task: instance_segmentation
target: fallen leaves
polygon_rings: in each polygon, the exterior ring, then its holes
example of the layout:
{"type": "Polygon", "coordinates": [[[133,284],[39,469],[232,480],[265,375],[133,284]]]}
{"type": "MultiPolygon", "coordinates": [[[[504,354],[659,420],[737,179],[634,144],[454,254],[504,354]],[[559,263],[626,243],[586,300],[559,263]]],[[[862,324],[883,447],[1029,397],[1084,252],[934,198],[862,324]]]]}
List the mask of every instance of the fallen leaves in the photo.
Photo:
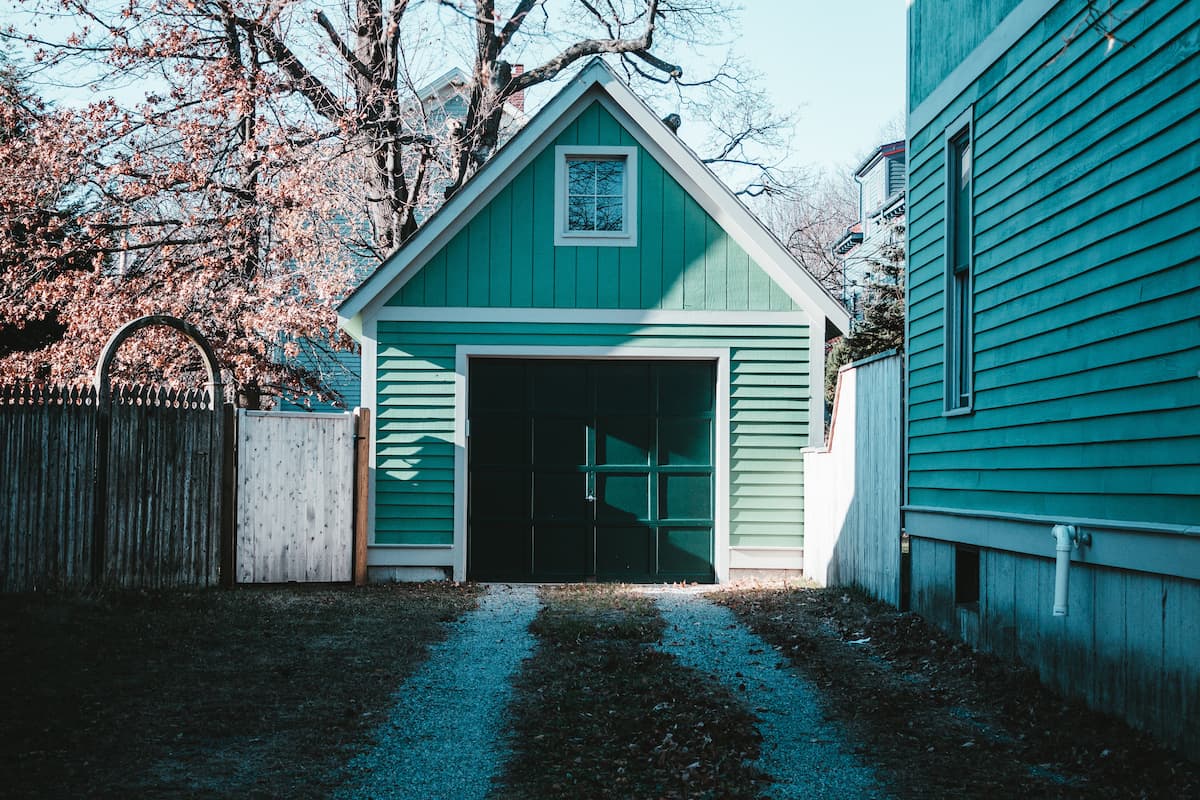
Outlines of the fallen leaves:
{"type": "Polygon", "coordinates": [[[503,778],[499,797],[512,799],[565,797],[728,798],[757,798],[764,777],[753,768],[760,742],[752,714],[707,676],[685,668],[654,647],[664,626],[650,598],[606,586],[544,588],[545,606],[532,627],[541,642],[519,677],[512,707],[515,753],[503,778]]]}
{"type": "Polygon", "coordinates": [[[867,758],[879,766],[890,791],[897,797],[1200,797],[1200,768],[1164,750],[1149,738],[1119,721],[1068,702],[1041,685],[1033,673],[1017,664],[976,652],[932,627],[919,617],[873,602],[854,591],[809,589],[757,589],[713,594],[712,599],[733,609],[741,621],[778,647],[821,688],[825,710],[861,742],[867,758]]]}

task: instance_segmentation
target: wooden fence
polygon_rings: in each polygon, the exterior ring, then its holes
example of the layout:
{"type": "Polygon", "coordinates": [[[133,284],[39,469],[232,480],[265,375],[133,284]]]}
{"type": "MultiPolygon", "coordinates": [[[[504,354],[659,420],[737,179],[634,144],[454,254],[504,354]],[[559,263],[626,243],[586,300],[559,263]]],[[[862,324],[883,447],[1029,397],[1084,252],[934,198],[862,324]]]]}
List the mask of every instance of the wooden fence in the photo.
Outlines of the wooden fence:
{"type": "Polygon", "coordinates": [[[806,574],[821,585],[859,587],[877,599],[899,606],[901,599],[901,505],[903,424],[901,374],[902,358],[895,354],[883,354],[843,368],[839,374],[833,416],[827,447],[805,451],[804,560],[806,574]]]}
{"type": "Polygon", "coordinates": [[[222,581],[365,581],[368,411],[330,415],[235,412],[229,405],[214,408],[208,392],[141,387],[114,387],[108,404],[102,404],[95,388],[0,387],[0,593],[56,588],[212,586],[222,581]]]}
{"type": "Polygon", "coordinates": [[[0,591],[26,591],[40,588],[96,585],[154,587],[214,584],[219,576],[223,443],[222,415],[206,392],[139,387],[114,387],[107,415],[102,415],[97,390],[30,387],[0,388],[0,447],[4,468],[0,476],[0,591]],[[106,445],[103,459],[97,446],[106,445]]]}

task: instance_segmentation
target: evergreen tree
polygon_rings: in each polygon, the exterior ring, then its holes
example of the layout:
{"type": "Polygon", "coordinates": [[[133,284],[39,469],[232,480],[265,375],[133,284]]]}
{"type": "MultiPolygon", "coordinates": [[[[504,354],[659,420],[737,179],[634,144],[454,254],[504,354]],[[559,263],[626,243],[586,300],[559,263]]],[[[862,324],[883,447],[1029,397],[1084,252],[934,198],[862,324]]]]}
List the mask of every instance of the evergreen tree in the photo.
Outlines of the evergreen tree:
{"type": "Polygon", "coordinates": [[[870,261],[872,268],[862,299],[864,311],[862,320],[853,324],[850,333],[834,344],[828,354],[825,381],[826,400],[832,406],[838,372],[841,366],[893,349],[899,351],[904,347],[905,325],[905,286],[904,263],[905,259],[904,228],[902,223],[893,223],[890,243],[882,247],[870,261]]]}

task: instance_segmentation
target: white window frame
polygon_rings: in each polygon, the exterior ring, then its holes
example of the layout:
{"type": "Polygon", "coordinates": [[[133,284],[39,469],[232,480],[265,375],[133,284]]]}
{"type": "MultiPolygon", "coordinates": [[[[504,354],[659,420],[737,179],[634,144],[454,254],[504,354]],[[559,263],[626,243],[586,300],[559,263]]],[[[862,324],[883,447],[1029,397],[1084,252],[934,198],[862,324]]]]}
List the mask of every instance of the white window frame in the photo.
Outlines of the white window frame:
{"type": "Polygon", "coordinates": [[[972,106],[945,129],[943,137],[945,172],[944,197],[944,350],[944,405],[943,416],[955,416],[973,413],[974,407],[974,288],[976,269],[974,254],[974,181],[977,159],[976,139],[972,106]],[[957,182],[956,171],[959,166],[955,157],[956,142],[965,134],[967,138],[971,161],[970,184],[967,188],[968,200],[968,254],[966,304],[959,312],[966,329],[964,352],[959,353],[955,342],[959,332],[955,327],[952,313],[955,289],[954,238],[956,229],[954,188],[957,182]],[[961,367],[960,360],[966,362],[966,387],[959,387],[956,376],[961,367]]]}
{"type": "Polygon", "coordinates": [[[607,246],[628,247],[637,246],[637,187],[638,183],[637,166],[638,148],[631,146],[555,146],[554,240],[555,246],[607,246]],[[582,159],[597,158],[623,160],[625,164],[623,229],[619,231],[570,231],[567,226],[568,198],[567,159],[582,159]]]}

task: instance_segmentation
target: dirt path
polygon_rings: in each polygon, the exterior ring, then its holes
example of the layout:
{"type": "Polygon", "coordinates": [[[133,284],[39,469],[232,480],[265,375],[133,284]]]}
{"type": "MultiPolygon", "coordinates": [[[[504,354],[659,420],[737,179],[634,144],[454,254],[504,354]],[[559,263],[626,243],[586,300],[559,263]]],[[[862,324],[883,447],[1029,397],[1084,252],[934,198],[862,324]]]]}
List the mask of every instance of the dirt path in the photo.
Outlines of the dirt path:
{"type": "Polygon", "coordinates": [[[872,772],[854,755],[843,731],[825,720],[819,705],[817,689],[785,662],[769,644],[739,624],[729,610],[713,604],[695,592],[661,590],[653,593],[667,625],[662,638],[662,649],[686,666],[713,674],[752,710],[760,720],[758,727],[763,739],[758,767],[775,780],[764,794],[770,798],[836,797],[845,799],[885,797],[872,772]]]}
{"type": "Polygon", "coordinates": [[[377,733],[378,745],[350,763],[350,772],[361,776],[360,782],[337,793],[339,798],[451,798],[469,800],[487,797],[504,755],[504,727],[501,720],[511,692],[511,678],[523,660],[532,652],[534,639],[527,629],[540,607],[534,587],[489,586],[477,609],[456,622],[447,640],[431,648],[429,659],[396,693],[396,705],[390,717],[377,733]]]}

